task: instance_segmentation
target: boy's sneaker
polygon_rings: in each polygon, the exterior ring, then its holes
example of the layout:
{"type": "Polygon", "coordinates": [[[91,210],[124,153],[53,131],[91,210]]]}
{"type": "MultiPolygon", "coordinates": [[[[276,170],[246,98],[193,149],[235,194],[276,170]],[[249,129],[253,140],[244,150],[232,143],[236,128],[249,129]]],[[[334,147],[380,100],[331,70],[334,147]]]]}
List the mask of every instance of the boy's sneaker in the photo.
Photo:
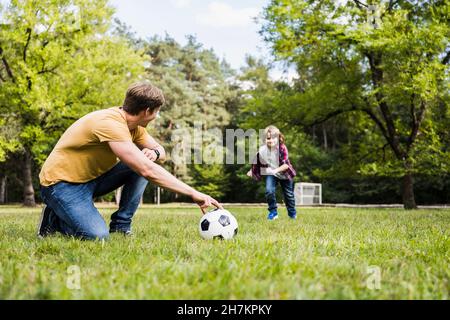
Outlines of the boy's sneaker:
{"type": "Polygon", "coordinates": [[[288,215],[290,219],[295,220],[297,218],[297,214],[292,214],[294,215],[289,214],[288,215]]]}
{"type": "Polygon", "coordinates": [[[58,231],[55,225],[55,224],[57,217],[56,215],[51,208],[46,205],[45,204],[42,210],[41,215],[38,226],[37,235],[42,238],[48,236],[57,232],[58,231]]]}
{"type": "Polygon", "coordinates": [[[270,212],[268,215],[267,219],[270,220],[274,220],[278,218],[278,213],[276,212],[270,212]]]}

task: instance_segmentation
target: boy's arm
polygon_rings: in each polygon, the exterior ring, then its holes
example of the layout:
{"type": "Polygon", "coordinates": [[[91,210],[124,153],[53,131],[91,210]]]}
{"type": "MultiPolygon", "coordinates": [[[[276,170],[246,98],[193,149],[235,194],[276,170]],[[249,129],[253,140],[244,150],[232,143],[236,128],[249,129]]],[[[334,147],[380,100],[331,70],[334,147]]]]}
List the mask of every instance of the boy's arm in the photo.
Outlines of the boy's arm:
{"type": "Polygon", "coordinates": [[[276,173],[283,172],[289,169],[289,166],[286,164],[284,164],[279,167],[273,170],[274,175],[276,173]]]}
{"type": "Polygon", "coordinates": [[[256,154],[253,158],[251,162],[251,166],[249,170],[246,175],[250,177],[253,177],[253,173],[255,166],[258,166],[259,164],[259,153],[256,153],[256,154]]]}
{"type": "Polygon", "coordinates": [[[272,171],[275,173],[284,172],[289,169],[289,165],[286,163],[289,163],[288,156],[288,150],[286,146],[285,145],[281,145],[279,146],[280,158],[280,163],[282,163],[282,165],[272,171]]]}

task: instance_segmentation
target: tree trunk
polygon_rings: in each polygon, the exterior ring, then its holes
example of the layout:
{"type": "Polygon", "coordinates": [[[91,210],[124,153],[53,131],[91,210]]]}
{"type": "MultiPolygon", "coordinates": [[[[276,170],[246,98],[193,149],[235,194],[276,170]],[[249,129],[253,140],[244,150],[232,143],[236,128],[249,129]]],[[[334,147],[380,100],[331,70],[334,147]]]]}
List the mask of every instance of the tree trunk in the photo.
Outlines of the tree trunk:
{"type": "Polygon", "coordinates": [[[334,152],[336,149],[336,142],[337,138],[336,133],[336,121],[333,121],[332,124],[332,151],[334,152]]]}
{"type": "Polygon", "coordinates": [[[404,209],[410,210],[411,209],[417,209],[417,206],[415,201],[413,175],[409,172],[408,172],[404,175],[403,179],[402,184],[403,182],[402,195],[403,199],[404,209]]]}
{"type": "Polygon", "coordinates": [[[29,207],[36,206],[35,199],[35,194],[32,182],[32,157],[31,153],[27,150],[26,152],[25,150],[24,168],[23,185],[23,205],[29,207]]]}
{"type": "Polygon", "coordinates": [[[6,202],[6,189],[7,177],[6,175],[2,175],[0,179],[0,204],[5,204],[6,202]]]}

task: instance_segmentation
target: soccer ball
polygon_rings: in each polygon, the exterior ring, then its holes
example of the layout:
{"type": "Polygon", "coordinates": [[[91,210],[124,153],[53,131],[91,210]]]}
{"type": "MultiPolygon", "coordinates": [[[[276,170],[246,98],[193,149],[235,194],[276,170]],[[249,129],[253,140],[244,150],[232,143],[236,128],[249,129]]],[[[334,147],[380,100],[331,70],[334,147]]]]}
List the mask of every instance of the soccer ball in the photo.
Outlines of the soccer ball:
{"type": "Polygon", "coordinates": [[[202,216],[200,220],[199,227],[200,236],[205,239],[231,239],[237,234],[238,230],[238,225],[237,221],[233,215],[229,211],[220,209],[216,209],[209,212],[202,216]]]}

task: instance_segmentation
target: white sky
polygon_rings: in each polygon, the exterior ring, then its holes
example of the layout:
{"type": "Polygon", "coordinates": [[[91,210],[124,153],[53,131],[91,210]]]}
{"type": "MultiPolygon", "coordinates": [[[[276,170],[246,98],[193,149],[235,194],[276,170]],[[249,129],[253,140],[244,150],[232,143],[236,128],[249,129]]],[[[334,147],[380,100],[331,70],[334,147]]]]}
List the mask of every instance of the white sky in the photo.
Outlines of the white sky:
{"type": "Polygon", "coordinates": [[[263,7],[268,4],[268,0],[168,0],[164,1],[158,0],[109,0],[116,9],[116,16],[132,28],[140,36],[146,38],[155,34],[163,36],[166,32],[178,42],[182,44],[186,43],[186,34],[196,35],[198,41],[203,44],[205,48],[213,48],[216,54],[221,58],[225,58],[233,68],[237,69],[244,65],[244,58],[247,53],[258,56],[262,53],[267,54],[268,50],[258,33],[259,27],[254,20],[262,11],[263,7]]]}
{"type": "MultiPolygon", "coordinates": [[[[269,4],[269,0],[168,0],[164,1],[158,0],[109,0],[116,9],[116,16],[132,28],[139,36],[146,38],[155,35],[164,36],[166,32],[182,45],[186,43],[186,35],[195,35],[198,41],[203,44],[205,48],[212,48],[219,57],[224,59],[236,70],[245,65],[245,56],[248,54],[270,60],[269,46],[263,42],[259,32],[260,27],[254,19],[260,17],[264,7],[269,4]]],[[[284,78],[290,80],[296,74],[292,68],[286,74],[280,66],[270,72],[271,77],[275,79],[284,78]]]]}

